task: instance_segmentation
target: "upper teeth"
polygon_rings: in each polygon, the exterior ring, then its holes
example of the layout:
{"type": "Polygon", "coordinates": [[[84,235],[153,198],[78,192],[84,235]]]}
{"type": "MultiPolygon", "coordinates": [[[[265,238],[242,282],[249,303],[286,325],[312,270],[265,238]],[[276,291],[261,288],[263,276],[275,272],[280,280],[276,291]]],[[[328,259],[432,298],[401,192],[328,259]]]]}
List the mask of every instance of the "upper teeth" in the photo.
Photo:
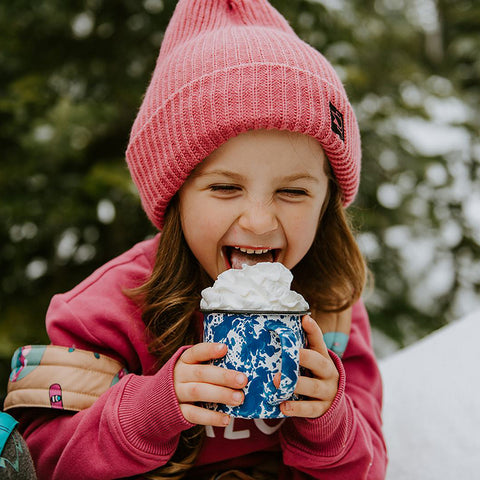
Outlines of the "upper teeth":
{"type": "Polygon", "coordinates": [[[261,254],[266,253],[270,250],[268,249],[248,249],[240,247],[233,247],[238,250],[239,250],[244,253],[251,254],[261,254]]]}

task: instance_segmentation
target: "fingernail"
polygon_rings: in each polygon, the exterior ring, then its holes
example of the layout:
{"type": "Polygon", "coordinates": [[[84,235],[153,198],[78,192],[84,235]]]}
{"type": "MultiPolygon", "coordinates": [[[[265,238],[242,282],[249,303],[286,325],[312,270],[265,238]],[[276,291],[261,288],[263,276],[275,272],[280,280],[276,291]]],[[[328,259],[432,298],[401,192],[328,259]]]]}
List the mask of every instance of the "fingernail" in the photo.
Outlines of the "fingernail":
{"type": "Polygon", "coordinates": [[[242,384],[245,383],[246,379],[246,376],[243,374],[240,373],[236,375],[235,379],[238,384],[242,384]]]}
{"type": "Polygon", "coordinates": [[[223,351],[224,348],[224,344],[220,343],[218,344],[217,344],[215,348],[217,352],[223,351]]]}
{"type": "Polygon", "coordinates": [[[230,417],[228,416],[224,416],[222,420],[222,422],[225,426],[229,424],[230,420],[230,417]]]}
{"type": "Polygon", "coordinates": [[[292,411],[292,404],[291,406],[290,402],[285,402],[283,405],[285,411],[288,412],[292,411]]]}
{"type": "Polygon", "coordinates": [[[242,400],[243,396],[241,392],[234,392],[232,396],[235,403],[239,403],[242,400]]]}

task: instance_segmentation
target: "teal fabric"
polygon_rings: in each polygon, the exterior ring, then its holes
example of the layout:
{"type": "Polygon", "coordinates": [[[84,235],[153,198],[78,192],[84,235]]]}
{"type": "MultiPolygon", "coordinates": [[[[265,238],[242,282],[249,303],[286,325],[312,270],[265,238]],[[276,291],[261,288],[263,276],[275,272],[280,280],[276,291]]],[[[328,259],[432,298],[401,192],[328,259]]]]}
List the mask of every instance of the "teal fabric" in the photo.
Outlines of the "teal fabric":
{"type": "Polygon", "coordinates": [[[328,348],[339,356],[341,357],[345,351],[349,340],[349,335],[342,332],[328,332],[324,334],[324,340],[327,347],[328,348]]]}
{"type": "Polygon", "coordinates": [[[0,412],[0,456],[2,453],[5,445],[13,430],[18,423],[13,417],[4,412],[0,412]]]}
{"type": "Polygon", "coordinates": [[[15,351],[11,361],[11,367],[12,369],[9,380],[13,382],[21,379],[40,365],[42,358],[47,347],[44,345],[31,345],[25,346],[19,348],[15,351]],[[26,359],[28,354],[28,362],[26,359]]]}
{"type": "Polygon", "coordinates": [[[0,478],[3,480],[37,480],[34,465],[27,446],[23,438],[18,431],[16,427],[18,423],[14,418],[4,412],[0,412],[0,478]]]}

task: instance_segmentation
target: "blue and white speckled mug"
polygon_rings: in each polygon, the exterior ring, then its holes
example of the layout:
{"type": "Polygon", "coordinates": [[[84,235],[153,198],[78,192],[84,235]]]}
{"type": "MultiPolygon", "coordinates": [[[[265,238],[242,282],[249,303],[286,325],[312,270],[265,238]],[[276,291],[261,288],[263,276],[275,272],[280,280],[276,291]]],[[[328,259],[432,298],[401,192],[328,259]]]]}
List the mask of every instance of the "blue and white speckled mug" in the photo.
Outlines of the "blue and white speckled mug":
{"type": "Polygon", "coordinates": [[[299,376],[299,351],[305,344],[305,335],[301,326],[302,316],[309,312],[284,312],[204,311],[204,341],[225,343],[229,349],[224,357],[211,362],[215,365],[245,373],[249,381],[243,390],[245,395],[243,404],[233,407],[222,404],[208,403],[207,408],[223,412],[234,417],[249,418],[279,418],[284,417],[278,404],[286,400],[298,400],[297,396],[293,393],[299,376]],[[276,373],[281,370],[281,378],[279,388],[275,387],[273,380],[276,373]]]}

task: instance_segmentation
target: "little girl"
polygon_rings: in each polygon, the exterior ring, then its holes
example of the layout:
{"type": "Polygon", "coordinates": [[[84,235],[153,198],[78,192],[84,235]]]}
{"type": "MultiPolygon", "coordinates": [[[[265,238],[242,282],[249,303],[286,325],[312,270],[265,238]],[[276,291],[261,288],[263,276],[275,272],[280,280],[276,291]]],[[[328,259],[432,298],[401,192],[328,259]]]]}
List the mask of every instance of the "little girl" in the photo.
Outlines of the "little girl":
{"type": "Polygon", "coordinates": [[[356,119],[340,80],[326,58],[298,38],[281,15],[265,0],[179,0],[164,38],[154,73],[132,130],[126,157],[147,215],[161,233],[106,264],[70,292],[53,297],[46,320],[51,346],[25,346],[16,353],[6,404],[19,419],[40,479],[188,478],[203,479],[302,479],[382,479],[386,473],[386,453],[381,431],[381,381],[371,345],[368,317],[360,298],[365,278],[364,262],[352,236],[344,211],[359,189],[360,141],[356,119]],[[226,345],[201,342],[202,318],[199,309],[200,292],[227,269],[263,261],[281,262],[294,273],[294,287],[311,305],[312,315],[302,318],[309,346],[301,351],[300,362],[307,374],[300,377],[295,390],[301,400],[283,402],[280,408],[287,418],[272,420],[235,419],[203,407],[204,401],[240,405],[248,378],[243,374],[211,365],[208,361],[226,355],[226,345]]]}

